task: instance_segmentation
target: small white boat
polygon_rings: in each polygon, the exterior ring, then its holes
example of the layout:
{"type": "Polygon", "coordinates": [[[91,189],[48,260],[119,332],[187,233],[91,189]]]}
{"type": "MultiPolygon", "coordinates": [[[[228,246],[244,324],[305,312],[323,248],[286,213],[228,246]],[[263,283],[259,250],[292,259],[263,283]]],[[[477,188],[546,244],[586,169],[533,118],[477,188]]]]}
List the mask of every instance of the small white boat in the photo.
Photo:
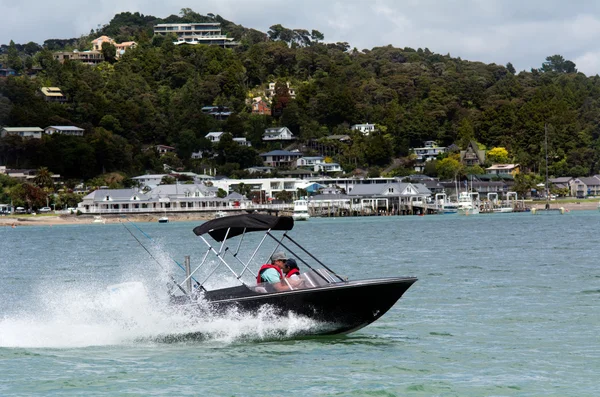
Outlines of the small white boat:
{"type": "Polygon", "coordinates": [[[97,224],[105,224],[106,220],[100,216],[94,216],[94,221],[93,219],[92,223],[97,224]]]}
{"type": "Polygon", "coordinates": [[[214,217],[217,218],[222,218],[227,216],[227,213],[224,211],[218,211],[216,212],[214,217]]]}
{"type": "Polygon", "coordinates": [[[167,216],[163,216],[158,219],[158,223],[167,223],[169,222],[169,218],[167,216]]]}
{"type": "Polygon", "coordinates": [[[308,201],[303,199],[299,200],[294,201],[294,209],[292,214],[292,218],[296,221],[304,221],[309,220],[310,216],[308,210],[308,201]]]}

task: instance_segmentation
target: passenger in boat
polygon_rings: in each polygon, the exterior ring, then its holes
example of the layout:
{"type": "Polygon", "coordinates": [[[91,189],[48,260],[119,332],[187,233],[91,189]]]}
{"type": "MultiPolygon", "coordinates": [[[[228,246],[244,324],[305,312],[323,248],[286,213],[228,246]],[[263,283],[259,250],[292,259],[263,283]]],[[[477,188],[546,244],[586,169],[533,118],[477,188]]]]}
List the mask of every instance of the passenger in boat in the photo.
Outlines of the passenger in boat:
{"type": "Polygon", "coordinates": [[[282,271],[284,267],[287,260],[287,255],[283,252],[277,252],[272,255],[271,259],[271,263],[263,265],[259,270],[257,277],[257,283],[259,284],[265,282],[272,283],[270,284],[279,283],[284,277],[283,273],[282,271]]]}
{"type": "Polygon", "coordinates": [[[296,260],[292,258],[289,258],[285,263],[283,270],[284,273],[286,278],[295,279],[300,279],[299,275],[300,273],[296,260]]]}
{"type": "Polygon", "coordinates": [[[300,271],[297,264],[296,259],[291,258],[286,261],[283,270],[284,275],[285,273],[285,282],[281,282],[287,287],[298,288],[303,284],[303,280],[300,277],[300,271]]]}

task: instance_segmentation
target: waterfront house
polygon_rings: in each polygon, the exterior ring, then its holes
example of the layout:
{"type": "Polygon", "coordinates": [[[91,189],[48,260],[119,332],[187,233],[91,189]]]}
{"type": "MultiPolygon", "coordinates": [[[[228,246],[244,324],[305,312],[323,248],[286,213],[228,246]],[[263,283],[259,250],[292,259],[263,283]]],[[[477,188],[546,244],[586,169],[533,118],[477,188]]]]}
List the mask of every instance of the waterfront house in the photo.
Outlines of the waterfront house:
{"type": "Polygon", "coordinates": [[[295,139],[293,133],[286,127],[275,127],[273,128],[266,128],[262,138],[263,141],[291,141],[295,139]]]}
{"type": "Polygon", "coordinates": [[[152,207],[152,203],[149,197],[138,189],[133,188],[131,189],[99,189],[86,195],[78,205],[78,209],[83,213],[109,213],[132,212],[142,212],[152,207]]]}
{"type": "Polygon", "coordinates": [[[353,198],[353,204],[359,205],[363,208],[371,208],[377,211],[386,211],[386,212],[399,210],[401,206],[416,204],[423,205],[432,194],[430,190],[422,184],[415,183],[393,182],[395,183],[375,184],[365,184],[355,185],[347,194],[353,198]]]}
{"type": "Polygon", "coordinates": [[[568,189],[570,192],[570,182],[575,178],[569,177],[560,177],[556,178],[551,178],[549,179],[549,183],[558,189],[568,189]]]}
{"type": "Polygon", "coordinates": [[[375,124],[363,123],[365,124],[358,124],[352,125],[350,129],[354,131],[358,131],[362,133],[363,135],[367,136],[371,133],[375,131],[375,124]]]}
{"type": "Polygon", "coordinates": [[[44,131],[42,128],[36,127],[4,127],[0,129],[0,137],[4,138],[9,135],[18,136],[25,138],[41,139],[42,135],[44,131]]]}
{"type": "Polygon", "coordinates": [[[44,129],[44,132],[48,135],[59,134],[63,135],[76,136],[83,136],[85,130],[81,128],[74,126],[49,126],[44,129]]]}
{"type": "Polygon", "coordinates": [[[588,196],[600,196],[600,178],[594,176],[592,177],[581,177],[572,179],[569,183],[570,187],[571,195],[578,198],[584,198],[588,196]]]}
{"type": "Polygon", "coordinates": [[[294,168],[297,161],[301,156],[302,158],[302,153],[298,152],[293,152],[282,150],[275,150],[269,152],[260,154],[265,166],[278,167],[283,167],[294,168]]]}

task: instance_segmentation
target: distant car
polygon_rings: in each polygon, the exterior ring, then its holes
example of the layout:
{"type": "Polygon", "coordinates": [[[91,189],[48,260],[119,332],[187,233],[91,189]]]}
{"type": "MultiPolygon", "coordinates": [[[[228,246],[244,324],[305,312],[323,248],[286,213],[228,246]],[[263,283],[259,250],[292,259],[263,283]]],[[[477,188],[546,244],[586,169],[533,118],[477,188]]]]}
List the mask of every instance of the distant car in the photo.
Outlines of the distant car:
{"type": "Polygon", "coordinates": [[[19,214],[23,214],[27,212],[26,211],[23,207],[17,207],[15,212],[19,214]]]}
{"type": "Polygon", "coordinates": [[[49,207],[43,207],[39,209],[39,212],[42,213],[48,213],[52,211],[53,210],[49,207]]]}

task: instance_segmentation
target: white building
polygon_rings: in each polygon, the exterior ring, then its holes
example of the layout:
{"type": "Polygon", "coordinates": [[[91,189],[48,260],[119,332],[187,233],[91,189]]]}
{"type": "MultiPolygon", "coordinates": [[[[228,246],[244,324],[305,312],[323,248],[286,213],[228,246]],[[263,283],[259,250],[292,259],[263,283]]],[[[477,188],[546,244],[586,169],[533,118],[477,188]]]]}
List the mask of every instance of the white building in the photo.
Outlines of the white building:
{"type": "Polygon", "coordinates": [[[217,143],[220,142],[221,137],[223,136],[224,132],[209,132],[209,133],[205,135],[205,138],[209,140],[213,143],[217,143]]]}
{"type": "Polygon", "coordinates": [[[375,131],[375,124],[371,124],[367,123],[365,124],[356,124],[351,126],[351,130],[358,131],[362,133],[367,136],[371,133],[375,131]]]}
{"type": "Polygon", "coordinates": [[[445,147],[438,146],[435,141],[425,141],[423,147],[415,148],[410,149],[416,154],[416,161],[414,169],[418,172],[423,172],[425,168],[425,163],[432,160],[436,159],[438,155],[447,151],[447,148],[445,147]]]}
{"type": "Polygon", "coordinates": [[[221,23],[174,23],[170,24],[158,24],[154,26],[154,35],[166,35],[172,33],[176,35],[178,39],[173,43],[178,45],[183,44],[189,44],[193,45],[197,44],[216,45],[223,47],[231,47],[239,45],[233,38],[229,38],[221,32],[221,23]]]}
{"type": "Polygon", "coordinates": [[[83,136],[85,130],[81,128],[73,126],[49,126],[44,129],[45,133],[49,135],[58,134],[73,136],[83,136]]]}
{"type": "Polygon", "coordinates": [[[265,129],[262,140],[265,141],[290,141],[295,139],[293,133],[286,127],[275,127],[273,128],[269,128],[265,129]]]}
{"type": "Polygon", "coordinates": [[[0,129],[0,137],[4,138],[9,135],[18,136],[24,138],[28,138],[41,139],[42,134],[44,130],[38,127],[4,127],[0,129]]]}
{"type": "MultiPolygon", "coordinates": [[[[271,101],[275,95],[275,91],[276,83],[272,82],[268,84],[268,89],[265,90],[265,95],[268,100],[271,101]]],[[[296,97],[295,90],[296,89],[290,88],[290,83],[286,81],[286,84],[290,98],[294,99],[296,97]]]]}

